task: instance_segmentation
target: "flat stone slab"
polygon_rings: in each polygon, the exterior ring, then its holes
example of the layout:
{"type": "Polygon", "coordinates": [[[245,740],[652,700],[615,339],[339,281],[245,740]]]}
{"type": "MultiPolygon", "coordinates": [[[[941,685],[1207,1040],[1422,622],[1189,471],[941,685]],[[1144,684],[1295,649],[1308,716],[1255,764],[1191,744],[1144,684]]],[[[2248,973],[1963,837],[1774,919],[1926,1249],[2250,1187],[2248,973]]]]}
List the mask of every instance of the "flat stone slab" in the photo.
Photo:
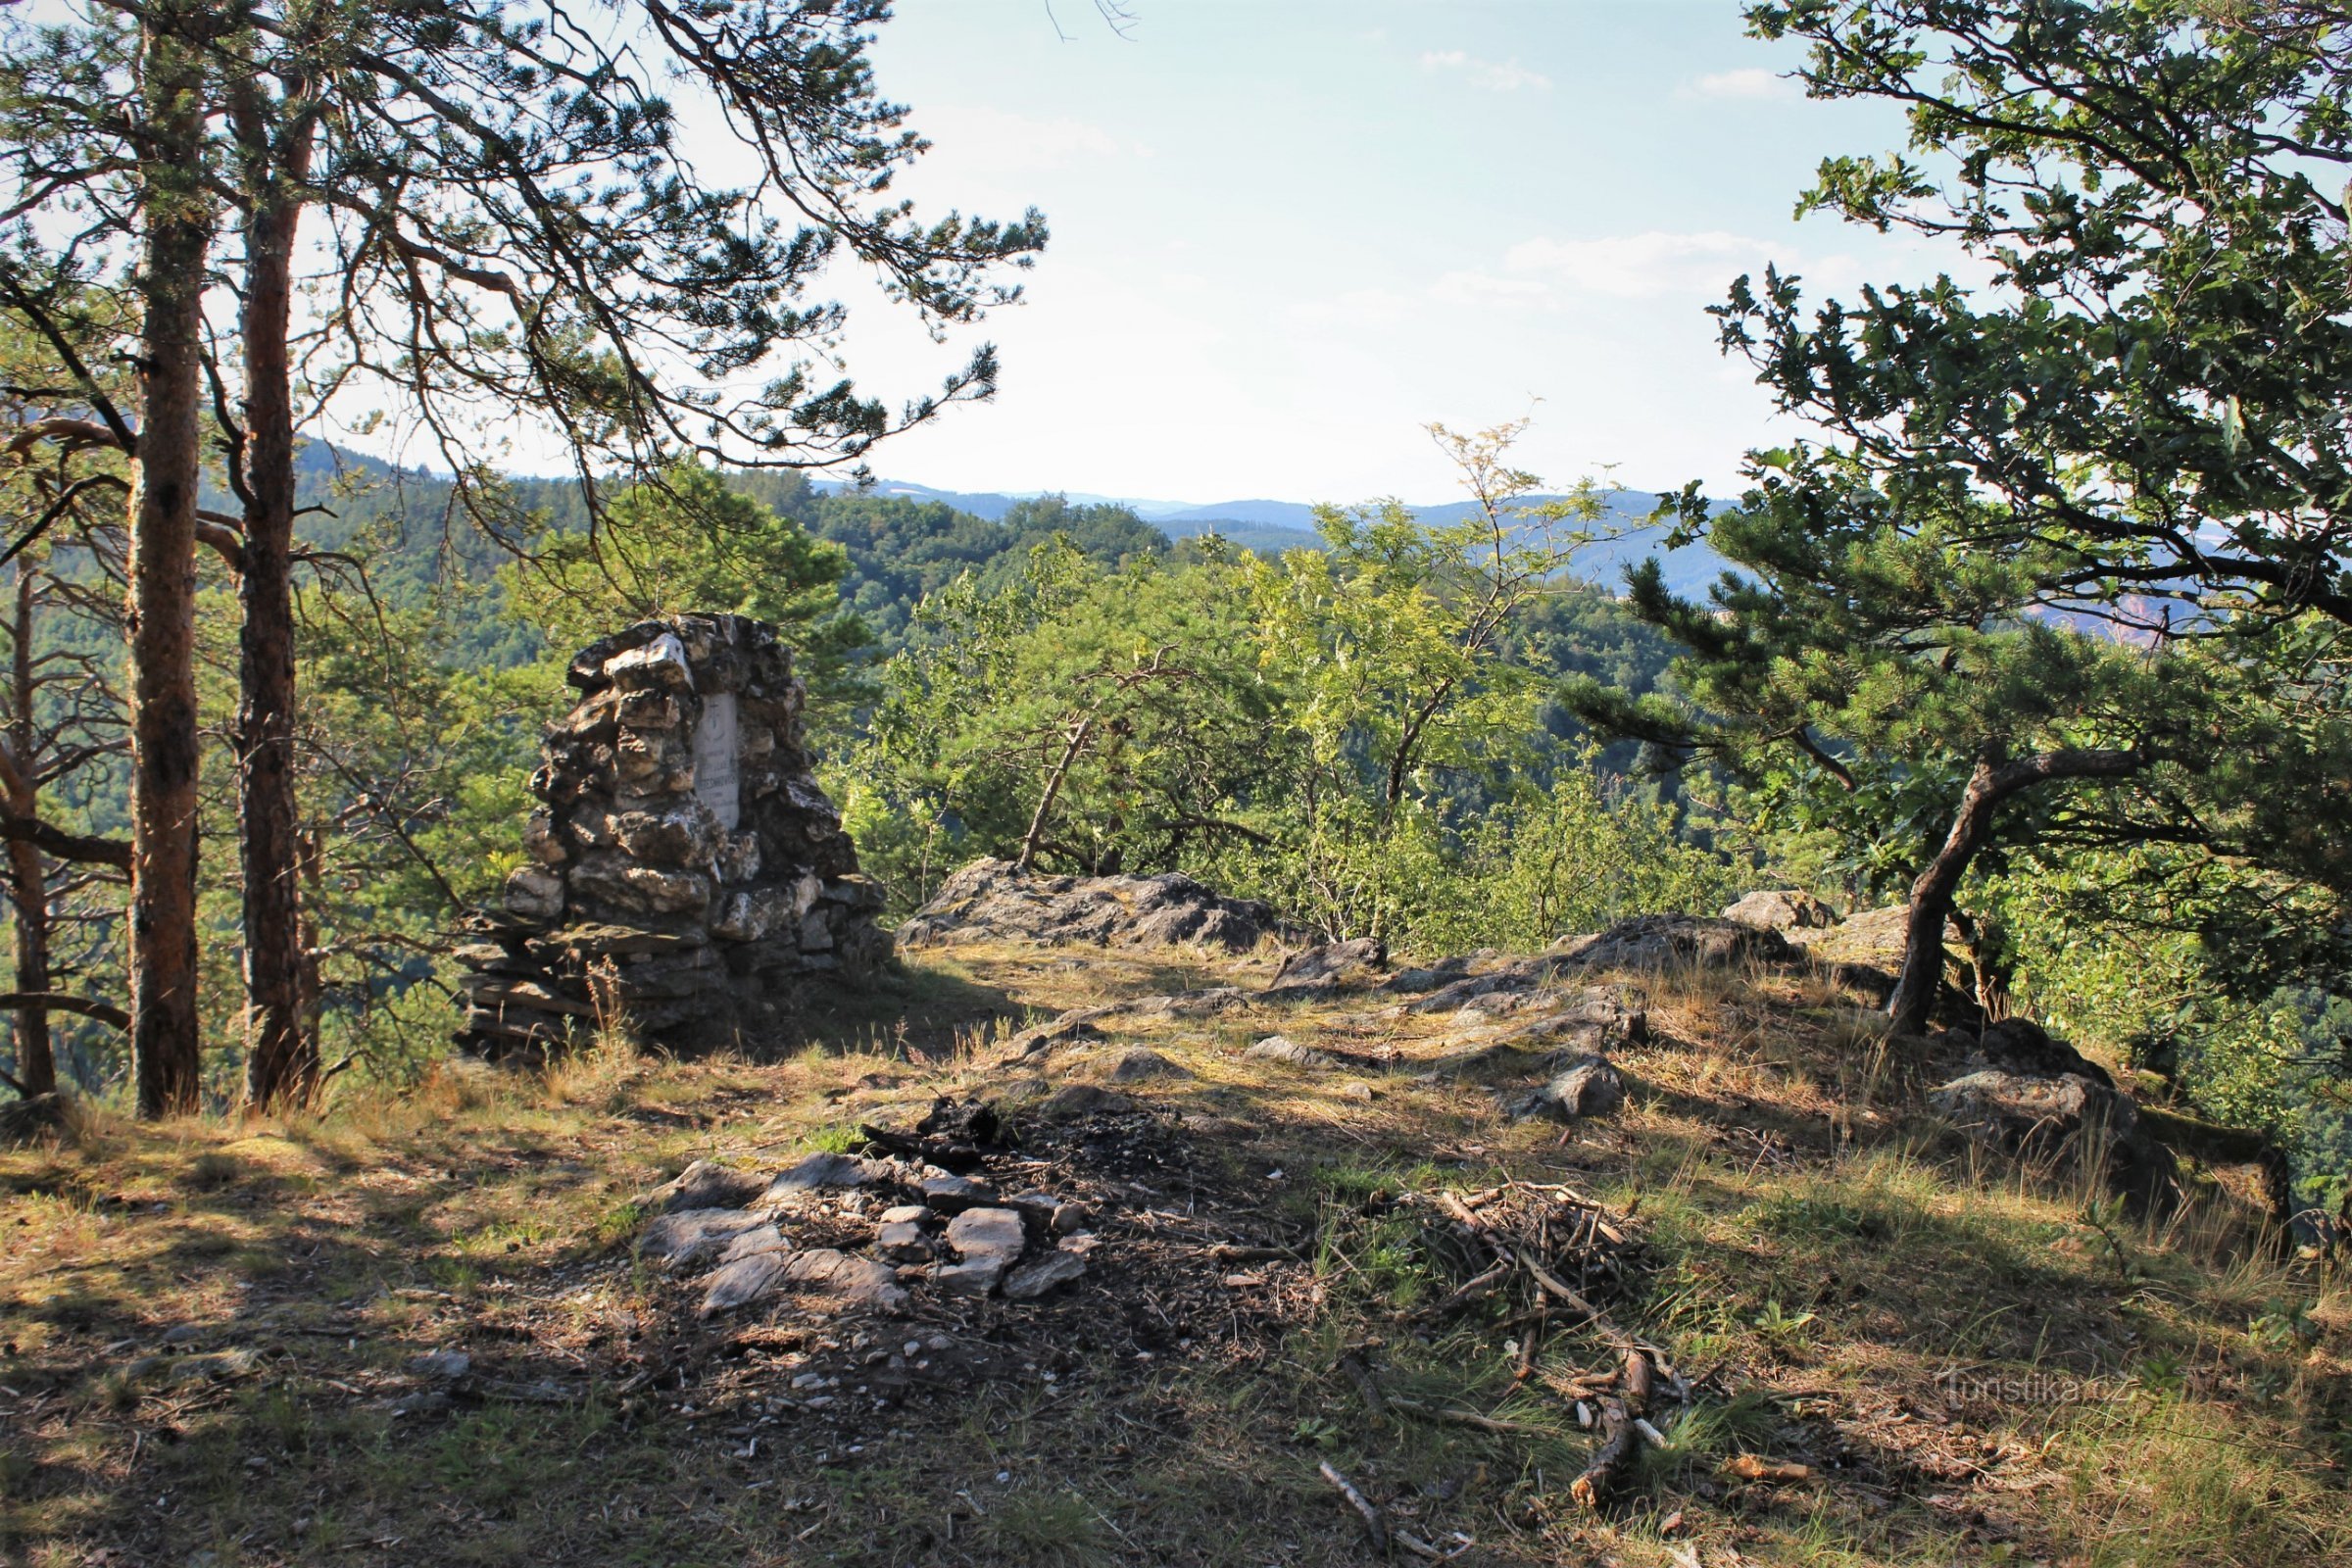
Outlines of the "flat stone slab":
{"type": "Polygon", "coordinates": [[[928,1261],[932,1254],[930,1242],[922,1224],[914,1221],[899,1221],[882,1224],[875,1240],[875,1252],[886,1261],[902,1264],[928,1261]]]}
{"type": "Polygon", "coordinates": [[[777,1288],[808,1294],[837,1309],[860,1308],[893,1313],[905,1310],[908,1303],[907,1292],[898,1284],[895,1269],[872,1259],[853,1256],[829,1248],[792,1253],[785,1260],[777,1288]]]}
{"type": "Polygon", "coordinates": [[[925,1179],[920,1189],[925,1202],[931,1209],[942,1213],[955,1214],[977,1207],[997,1203],[997,1190],[988,1183],[967,1177],[948,1176],[925,1179]]]}
{"type": "Polygon", "coordinates": [[[768,1187],[770,1179],[765,1173],[729,1168],[707,1159],[696,1159],[669,1182],[654,1190],[640,1205],[648,1211],[663,1213],[700,1208],[742,1208],[756,1201],[768,1187]]]}
{"type": "Polygon", "coordinates": [[[1275,1035],[1255,1043],[1244,1054],[1250,1058],[1275,1060],[1298,1066],[1320,1069],[1340,1065],[1339,1060],[1330,1054],[1296,1043],[1281,1035],[1275,1035]]]}
{"type": "Polygon", "coordinates": [[[948,1226],[946,1241],[959,1261],[940,1268],[934,1277],[942,1292],[955,1295],[987,1296],[1019,1257],[1026,1245],[1026,1229],[1020,1213],[1009,1207],[973,1208],[956,1216],[948,1226]]]}
{"type": "Polygon", "coordinates": [[[784,1272],[788,1254],[778,1250],[761,1250],[725,1264],[709,1278],[699,1315],[705,1318],[754,1303],[769,1295],[784,1272]]]}
{"type": "Polygon", "coordinates": [[[775,1177],[764,1195],[771,1201],[786,1195],[827,1189],[858,1188],[888,1179],[893,1169],[885,1162],[841,1153],[820,1152],[810,1154],[794,1166],[775,1177]]]}
{"type": "Polygon", "coordinates": [[[789,1251],[791,1247],[775,1224],[765,1224],[739,1234],[729,1243],[719,1260],[722,1265],[731,1264],[740,1259],[765,1252],[789,1251]]]}
{"type": "Polygon", "coordinates": [[[959,1259],[970,1260],[977,1257],[996,1255],[1009,1260],[1018,1256],[1026,1244],[1026,1227],[1019,1211],[1006,1207],[982,1207],[968,1210],[956,1216],[947,1228],[946,1241],[959,1259]]]}
{"type": "Polygon", "coordinates": [[[1057,1250],[1035,1260],[1012,1269],[1004,1281],[1003,1293],[1006,1298],[1017,1300],[1034,1299],[1060,1286],[1074,1281],[1083,1276],[1086,1270],[1085,1258],[1077,1252],[1057,1250]]]}
{"type": "Polygon", "coordinates": [[[641,1234],[636,1248],[639,1257],[668,1271],[675,1271],[717,1256],[738,1235],[765,1224],[763,1216],[738,1209],[706,1208],[682,1210],[658,1216],[641,1234]]]}
{"type": "Polygon", "coordinates": [[[1117,1083],[1134,1083],[1159,1079],[1186,1078],[1193,1076],[1189,1071],[1156,1053],[1142,1047],[1131,1047],[1118,1054],[1112,1062],[1106,1075],[1109,1081],[1117,1083]]]}

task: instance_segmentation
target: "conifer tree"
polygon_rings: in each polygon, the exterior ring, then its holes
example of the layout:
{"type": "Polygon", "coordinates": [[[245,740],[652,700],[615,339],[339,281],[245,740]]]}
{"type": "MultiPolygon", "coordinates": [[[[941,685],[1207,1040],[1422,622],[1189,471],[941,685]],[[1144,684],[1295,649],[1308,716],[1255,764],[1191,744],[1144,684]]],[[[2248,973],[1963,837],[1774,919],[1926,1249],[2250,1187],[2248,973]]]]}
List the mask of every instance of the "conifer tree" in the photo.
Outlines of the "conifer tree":
{"type": "Polygon", "coordinates": [[[0,51],[0,217],[16,225],[5,302],[37,326],[61,290],[131,283],[143,295],[142,396],[135,412],[97,404],[133,468],[134,1043],[145,1113],[186,1107],[196,1095],[194,705],[189,634],[196,542],[205,528],[240,573],[246,617],[237,742],[244,816],[250,1102],[302,1097],[317,1077],[316,1042],[304,1034],[292,791],[294,449],[301,425],[366,384],[423,431],[474,515],[522,543],[486,473],[518,416],[544,421],[565,444],[592,501],[614,466],[652,472],[678,453],[785,466],[855,460],[878,439],[994,387],[995,354],[983,345],[932,394],[891,409],[835,370],[845,308],[819,294],[836,260],[863,268],[935,331],[969,322],[1019,292],[1003,275],[1044,244],[1043,221],[918,220],[889,186],[925,145],[876,92],[865,49],[889,8],[878,0],[760,0],[717,10],[647,0],[578,10],[458,0],[93,3],[64,26],[12,22],[0,51]],[[699,96],[742,149],[742,178],[706,174],[719,160],[687,152],[670,83],[699,96]],[[241,517],[197,517],[199,425],[208,414],[241,517]],[[208,332],[206,283],[218,277],[234,300],[233,329],[208,332]],[[242,251],[220,254],[224,221],[242,251]]]}
{"type": "Polygon", "coordinates": [[[1904,1029],[1925,1021],[1950,891],[2006,811],[2015,832],[2196,843],[2352,888],[2338,835],[2349,717],[2328,658],[2308,654],[2352,627],[2352,261],[2338,182],[2352,160],[2352,59],[2330,6],[2178,0],[1791,0],[1747,8],[1754,32],[1811,46],[1801,76],[1812,96],[1902,104],[1912,131],[1906,154],[1827,158],[1799,208],[1956,240],[1991,270],[1992,287],[1864,288],[1858,301],[1808,307],[1795,277],[1740,278],[1717,314],[1726,351],[1748,358],[1782,409],[1813,423],[1815,442],[1752,457],[1750,493],[1726,516],[1692,486],[1672,503],[1684,538],[1704,535],[1746,572],[1704,607],[1671,602],[1652,571],[1636,579],[1636,604],[1686,641],[1688,690],[1704,714],[1573,692],[1587,711],[1638,734],[1715,745],[1753,768],[1772,750],[1800,777],[1855,799],[1883,795],[1880,822],[1924,811],[1914,836],[1912,933],[1891,1012],[1904,1029]]]}

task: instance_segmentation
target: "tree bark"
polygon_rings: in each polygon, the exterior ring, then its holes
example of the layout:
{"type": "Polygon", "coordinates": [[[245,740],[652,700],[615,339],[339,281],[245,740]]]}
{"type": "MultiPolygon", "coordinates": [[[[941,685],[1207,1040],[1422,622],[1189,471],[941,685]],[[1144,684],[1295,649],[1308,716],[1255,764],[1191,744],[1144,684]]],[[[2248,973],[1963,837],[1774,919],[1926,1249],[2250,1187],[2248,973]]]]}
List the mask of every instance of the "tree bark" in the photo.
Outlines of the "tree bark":
{"type": "Polygon", "coordinates": [[[2146,758],[2136,751],[2068,749],[2034,754],[2012,761],[1997,743],[1981,751],[1940,850],[1913,884],[1901,969],[1887,1006],[1890,1032],[1897,1035],[1921,1033],[1932,1017],[1944,967],[1943,930],[1953,908],[1954,896],[1974,858],[1988,837],[2001,804],[2025,790],[2053,778],[2121,777],[2145,765],[2146,758]]]}
{"type": "Polygon", "coordinates": [[[1041,846],[1051,812],[1070,769],[1089,739],[1095,722],[1091,713],[1068,734],[1060,757],[1051,772],[1024,838],[1015,865],[1016,871],[1025,872],[1029,870],[1041,846]]]}
{"type": "Polygon", "coordinates": [[[308,1102],[317,1090],[319,1066],[317,1037],[309,1026],[294,759],[296,679],[290,573],[295,506],[294,422],[288,339],[294,244],[302,207],[291,186],[307,172],[309,136],[301,126],[289,126],[280,169],[265,125],[239,124],[251,167],[261,165],[255,203],[247,226],[242,330],[246,387],[247,491],[243,547],[240,706],[234,738],[239,788],[245,982],[247,993],[246,1104],[252,1110],[308,1102]]]}
{"type": "Polygon", "coordinates": [[[197,982],[198,716],[193,663],[203,300],[214,223],[203,165],[204,69],[194,30],[204,7],[189,0],[162,0],[141,24],[140,68],[147,147],[138,172],[145,232],[136,287],[143,307],[140,374],[143,414],[132,464],[129,559],[132,780],[131,1041],[138,1113],[150,1118],[193,1110],[200,1102],[201,1066],[197,982]]]}
{"type": "MultiPolygon", "coordinates": [[[[11,814],[22,819],[38,818],[33,757],[36,739],[32,709],[36,692],[32,660],[34,574],[27,564],[18,563],[13,622],[12,714],[8,802],[11,814]]],[[[39,995],[50,990],[47,891],[40,850],[26,838],[8,841],[11,901],[15,916],[15,991],[39,995]]],[[[56,1079],[47,1004],[27,999],[16,1007],[16,1077],[26,1098],[54,1092],[56,1079]]]]}

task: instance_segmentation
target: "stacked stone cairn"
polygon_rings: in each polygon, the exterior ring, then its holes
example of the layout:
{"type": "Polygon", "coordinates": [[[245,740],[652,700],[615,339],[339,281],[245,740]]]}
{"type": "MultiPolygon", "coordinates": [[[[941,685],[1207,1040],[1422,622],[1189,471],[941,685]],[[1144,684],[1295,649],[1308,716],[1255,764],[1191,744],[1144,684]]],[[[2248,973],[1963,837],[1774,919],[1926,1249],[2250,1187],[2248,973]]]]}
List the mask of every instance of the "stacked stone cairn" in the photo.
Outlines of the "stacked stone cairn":
{"type": "Polygon", "coordinates": [[[890,939],[874,924],[882,891],[858,872],[855,849],[811,773],[801,740],[805,689],[772,626],[737,615],[693,613],[641,622],[581,651],[567,670],[581,701],[549,734],[530,786],[542,805],[523,832],[531,862],[510,875],[501,910],[470,918],[462,1048],[488,1058],[537,1061],[584,1040],[617,1012],[640,1038],[678,1051],[708,1050],[773,1035],[811,984],[862,978],[890,959],[890,939]]]}

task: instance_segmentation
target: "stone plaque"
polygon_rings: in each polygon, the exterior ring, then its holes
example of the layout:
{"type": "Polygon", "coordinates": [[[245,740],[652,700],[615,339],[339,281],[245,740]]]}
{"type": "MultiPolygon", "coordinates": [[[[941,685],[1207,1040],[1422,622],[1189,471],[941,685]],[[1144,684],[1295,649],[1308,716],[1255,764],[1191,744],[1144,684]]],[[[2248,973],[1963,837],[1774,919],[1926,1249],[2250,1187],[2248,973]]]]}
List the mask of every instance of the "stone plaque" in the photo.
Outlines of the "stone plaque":
{"type": "Polygon", "coordinates": [[[703,717],[695,732],[693,745],[695,792],[727,831],[733,831],[739,822],[738,743],[737,699],[734,693],[716,693],[705,697],[703,717]]]}

